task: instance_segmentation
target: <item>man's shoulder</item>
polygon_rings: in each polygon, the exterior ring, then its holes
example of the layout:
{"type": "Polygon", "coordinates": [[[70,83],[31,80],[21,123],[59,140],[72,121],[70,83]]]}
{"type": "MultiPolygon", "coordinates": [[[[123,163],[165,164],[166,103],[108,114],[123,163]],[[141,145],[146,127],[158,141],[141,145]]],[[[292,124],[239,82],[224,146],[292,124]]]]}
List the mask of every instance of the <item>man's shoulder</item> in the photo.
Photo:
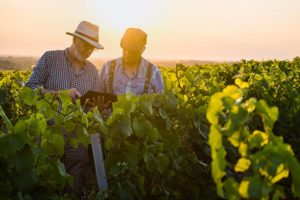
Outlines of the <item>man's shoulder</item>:
{"type": "Polygon", "coordinates": [[[97,72],[98,74],[98,69],[97,68],[94,64],[87,60],[86,61],[86,65],[88,70],[93,72],[97,72]]]}
{"type": "Polygon", "coordinates": [[[146,67],[150,66],[154,69],[158,69],[158,66],[157,65],[142,57],[142,62],[144,67],[146,67]]]}
{"type": "Polygon", "coordinates": [[[37,65],[44,65],[45,63],[50,64],[59,60],[63,59],[64,54],[64,50],[48,50],[50,51],[45,51],[41,57],[40,57],[38,62],[37,65]]]}
{"type": "Polygon", "coordinates": [[[53,56],[64,55],[65,50],[47,50],[49,51],[45,51],[44,55],[47,56],[53,56]]]}
{"type": "Polygon", "coordinates": [[[107,70],[113,66],[113,65],[116,66],[120,64],[121,64],[121,62],[122,58],[120,56],[119,58],[115,58],[107,61],[103,64],[101,70],[103,71],[104,69],[107,73],[107,70]]]}
{"type": "Polygon", "coordinates": [[[102,65],[105,66],[109,67],[113,64],[112,63],[118,64],[121,63],[121,59],[123,58],[120,57],[116,58],[109,60],[102,65]]]}

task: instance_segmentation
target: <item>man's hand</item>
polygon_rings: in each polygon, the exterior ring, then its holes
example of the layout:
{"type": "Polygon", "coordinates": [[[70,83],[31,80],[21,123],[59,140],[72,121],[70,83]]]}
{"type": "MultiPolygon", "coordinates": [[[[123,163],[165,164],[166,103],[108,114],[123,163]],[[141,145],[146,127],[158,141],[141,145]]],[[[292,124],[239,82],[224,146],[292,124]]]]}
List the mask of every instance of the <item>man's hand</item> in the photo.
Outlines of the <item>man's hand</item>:
{"type": "Polygon", "coordinates": [[[92,108],[97,106],[100,109],[98,110],[103,110],[109,108],[111,104],[111,101],[109,101],[105,103],[105,100],[103,96],[102,98],[98,96],[97,98],[93,97],[92,99],[87,99],[86,103],[85,101],[85,106],[92,108]]]}
{"type": "MultiPolygon", "coordinates": [[[[67,91],[71,99],[75,99],[80,97],[81,95],[79,91],[75,88],[70,88],[72,89],[65,90],[63,91],[67,91]]],[[[44,87],[41,91],[42,94],[50,93],[54,95],[57,95],[61,92],[58,90],[52,90],[44,89],[44,87]]]]}
{"type": "Polygon", "coordinates": [[[72,89],[67,90],[69,95],[71,99],[75,99],[80,97],[81,95],[79,91],[75,88],[70,88],[72,89]]]}

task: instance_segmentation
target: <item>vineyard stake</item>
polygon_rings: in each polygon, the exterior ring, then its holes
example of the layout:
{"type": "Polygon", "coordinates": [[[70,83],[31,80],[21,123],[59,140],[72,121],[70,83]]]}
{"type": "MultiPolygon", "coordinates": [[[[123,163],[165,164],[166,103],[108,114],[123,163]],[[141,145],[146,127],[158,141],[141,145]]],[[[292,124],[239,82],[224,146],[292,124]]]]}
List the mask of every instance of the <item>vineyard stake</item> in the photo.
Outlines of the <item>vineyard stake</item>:
{"type": "Polygon", "coordinates": [[[99,134],[92,134],[90,137],[93,154],[94,162],[96,173],[98,186],[99,190],[107,190],[108,188],[108,187],[105,170],[104,163],[103,155],[102,151],[102,147],[101,143],[100,136],[99,134]]]}

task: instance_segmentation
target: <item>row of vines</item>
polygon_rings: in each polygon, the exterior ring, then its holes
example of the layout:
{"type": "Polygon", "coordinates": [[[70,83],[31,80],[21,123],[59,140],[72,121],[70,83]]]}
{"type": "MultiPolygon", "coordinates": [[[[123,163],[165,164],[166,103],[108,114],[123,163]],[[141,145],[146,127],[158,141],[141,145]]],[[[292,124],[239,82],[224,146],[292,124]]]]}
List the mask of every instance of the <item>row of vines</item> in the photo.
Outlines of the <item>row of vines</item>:
{"type": "Polygon", "coordinates": [[[0,199],[74,199],[74,195],[64,193],[63,189],[66,184],[72,184],[72,178],[66,172],[61,159],[64,153],[64,137],[62,133],[77,133],[77,137],[71,137],[70,142],[75,147],[80,144],[89,145],[89,134],[100,133],[104,142],[105,164],[109,187],[108,191],[96,191],[90,195],[88,199],[276,199],[291,199],[300,197],[300,166],[298,161],[300,157],[300,58],[296,58],[291,61],[242,61],[238,63],[185,66],[180,64],[175,67],[161,67],[165,85],[164,94],[142,96],[120,95],[113,105],[113,111],[108,117],[96,108],[87,112],[80,106],[80,102],[73,103],[64,92],[59,93],[58,99],[49,94],[41,96],[38,91],[23,87],[31,72],[0,72],[0,199]]]}

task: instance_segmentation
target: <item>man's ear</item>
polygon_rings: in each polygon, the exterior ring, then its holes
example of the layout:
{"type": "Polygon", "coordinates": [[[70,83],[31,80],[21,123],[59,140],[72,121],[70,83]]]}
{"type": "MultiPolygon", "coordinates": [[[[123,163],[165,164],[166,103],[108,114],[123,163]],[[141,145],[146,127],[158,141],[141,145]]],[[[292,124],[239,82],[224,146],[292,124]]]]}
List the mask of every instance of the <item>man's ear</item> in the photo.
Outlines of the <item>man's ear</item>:
{"type": "Polygon", "coordinates": [[[147,46],[144,46],[141,51],[142,54],[144,51],[145,51],[146,47],[147,46]]]}

